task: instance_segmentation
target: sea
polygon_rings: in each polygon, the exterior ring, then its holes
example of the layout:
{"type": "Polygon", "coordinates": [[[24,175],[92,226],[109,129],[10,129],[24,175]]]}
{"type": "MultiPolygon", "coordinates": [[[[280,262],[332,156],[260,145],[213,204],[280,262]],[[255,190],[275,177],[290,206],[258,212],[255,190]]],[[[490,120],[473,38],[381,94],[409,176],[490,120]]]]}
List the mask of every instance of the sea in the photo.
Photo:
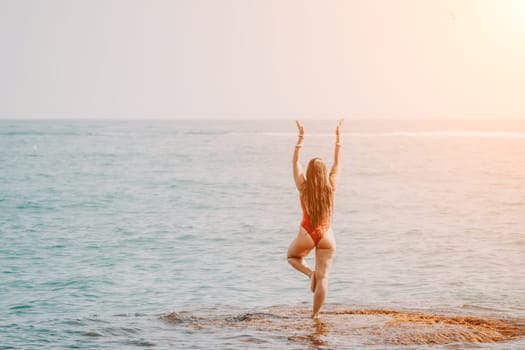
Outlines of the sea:
{"type": "MultiPolygon", "coordinates": [[[[292,158],[297,132],[294,120],[0,120],[0,349],[466,349],[525,349],[525,120],[347,120],[342,128],[342,160],[332,222],[338,249],[331,269],[326,303],[318,320],[309,319],[312,301],[308,278],[289,267],[286,257],[288,246],[298,232],[301,216],[299,197],[292,177],[292,158]]],[[[304,169],[312,157],[321,157],[330,168],[333,160],[336,120],[302,120],[305,130],[301,159],[304,169]]],[[[314,253],[306,261],[314,265],[314,253]]]]}

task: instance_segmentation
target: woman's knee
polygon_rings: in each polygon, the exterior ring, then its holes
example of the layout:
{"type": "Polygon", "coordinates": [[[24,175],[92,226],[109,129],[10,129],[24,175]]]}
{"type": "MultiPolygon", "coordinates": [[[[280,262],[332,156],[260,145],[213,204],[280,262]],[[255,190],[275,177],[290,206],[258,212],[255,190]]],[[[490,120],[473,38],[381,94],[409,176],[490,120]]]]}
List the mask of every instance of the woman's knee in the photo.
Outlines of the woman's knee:
{"type": "Polygon", "coordinates": [[[302,258],[288,255],[287,258],[287,260],[289,264],[293,264],[295,262],[301,262],[302,258]]]}
{"type": "Polygon", "coordinates": [[[287,258],[288,260],[297,258],[295,254],[294,255],[292,251],[290,248],[287,252],[287,258]]]}
{"type": "Polygon", "coordinates": [[[315,271],[316,279],[319,282],[327,279],[328,277],[328,269],[318,269],[315,271]]]}

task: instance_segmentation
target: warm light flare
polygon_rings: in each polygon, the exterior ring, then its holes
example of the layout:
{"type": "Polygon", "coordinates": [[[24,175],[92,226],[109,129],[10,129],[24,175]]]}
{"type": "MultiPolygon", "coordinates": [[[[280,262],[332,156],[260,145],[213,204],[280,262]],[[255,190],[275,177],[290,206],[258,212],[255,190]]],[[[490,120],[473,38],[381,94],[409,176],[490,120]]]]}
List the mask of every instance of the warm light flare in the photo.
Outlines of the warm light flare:
{"type": "Polygon", "coordinates": [[[506,7],[506,11],[508,14],[509,25],[517,32],[522,33],[520,34],[525,34],[525,1],[521,0],[508,0],[501,3],[501,7],[506,7]]]}
{"type": "Polygon", "coordinates": [[[502,1],[493,1],[488,4],[492,5],[485,7],[486,13],[484,17],[486,18],[488,24],[492,26],[494,31],[503,37],[505,37],[510,40],[515,40],[517,45],[520,39],[522,39],[525,34],[525,1],[521,0],[504,0],[502,1]]]}

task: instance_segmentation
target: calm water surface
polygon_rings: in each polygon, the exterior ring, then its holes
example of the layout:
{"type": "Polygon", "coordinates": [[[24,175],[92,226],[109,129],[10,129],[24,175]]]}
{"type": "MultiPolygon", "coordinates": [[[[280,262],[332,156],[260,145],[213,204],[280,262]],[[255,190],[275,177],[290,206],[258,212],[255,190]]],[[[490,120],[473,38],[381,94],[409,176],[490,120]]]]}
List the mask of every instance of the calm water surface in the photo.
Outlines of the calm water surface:
{"type": "MultiPolygon", "coordinates": [[[[286,249],[298,230],[301,213],[290,164],[296,132],[292,121],[151,121],[0,121],[0,349],[69,348],[124,349],[136,347],[173,348],[279,348],[283,349],[364,347],[381,349],[404,347],[393,342],[398,328],[384,336],[355,330],[380,325],[383,317],[337,316],[337,310],[377,309],[477,316],[525,320],[525,122],[346,122],[343,138],[343,159],[333,221],[339,249],[330,276],[330,284],[324,325],[315,324],[306,317],[311,300],[308,281],[286,265],[286,249]]],[[[309,159],[317,155],[332,163],[334,122],[304,121],[306,132],[302,155],[304,167],[309,159]]],[[[475,343],[472,348],[525,349],[524,339],[495,343],[475,343]]],[[[466,345],[458,340],[441,346],[456,349],[466,345]]]]}

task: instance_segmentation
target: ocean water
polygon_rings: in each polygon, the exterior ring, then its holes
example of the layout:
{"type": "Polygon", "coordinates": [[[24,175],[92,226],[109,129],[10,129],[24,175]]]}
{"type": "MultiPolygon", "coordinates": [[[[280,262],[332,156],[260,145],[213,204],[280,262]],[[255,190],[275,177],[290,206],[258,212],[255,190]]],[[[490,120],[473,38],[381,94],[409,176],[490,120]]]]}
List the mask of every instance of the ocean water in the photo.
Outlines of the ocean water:
{"type": "MultiPolygon", "coordinates": [[[[317,323],[307,318],[312,298],[307,279],[287,265],[286,249],[298,230],[301,213],[292,175],[291,161],[296,132],[294,121],[0,121],[0,349],[122,349],[152,347],[158,349],[225,349],[246,348],[297,349],[368,348],[372,349],[427,348],[463,349],[468,348],[523,349],[525,345],[525,121],[412,122],[406,121],[347,121],[344,127],[340,185],[336,194],[332,225],[339,247],[331,272],[325,313],[317,323]]],[[[302,155],[303,167],[315,155],[332,164],[335,121],[304,121],[306,135],[302,155]]]]}

